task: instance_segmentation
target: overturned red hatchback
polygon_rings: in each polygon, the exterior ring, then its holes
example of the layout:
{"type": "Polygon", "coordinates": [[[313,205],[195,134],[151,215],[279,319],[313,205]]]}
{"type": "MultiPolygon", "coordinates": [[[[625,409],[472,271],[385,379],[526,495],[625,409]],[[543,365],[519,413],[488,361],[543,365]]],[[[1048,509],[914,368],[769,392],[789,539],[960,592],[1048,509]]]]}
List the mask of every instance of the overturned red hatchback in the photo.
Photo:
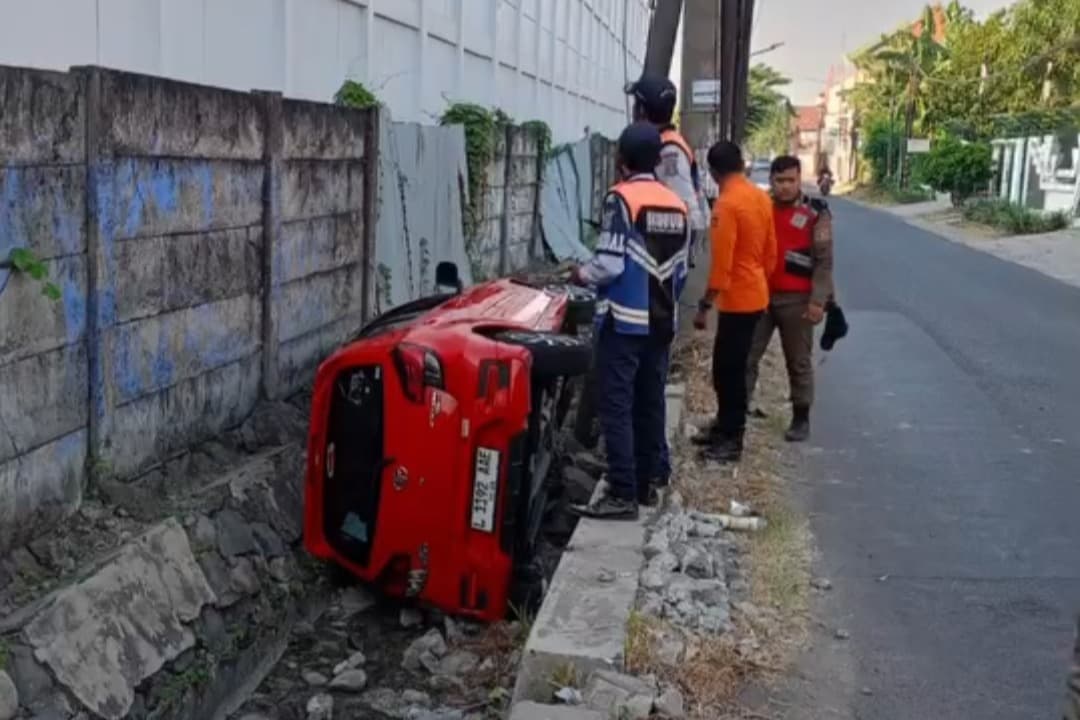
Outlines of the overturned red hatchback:
{"type": "MultiPolygon", "coordinates": [[[[575,333],[578,325],[590,321],[595,301],[590,292],[564,285],[543,285],[503,278],[456,292],[426,297],[391,310],[368,324],[354,341],[334,353],[318,369],[312,406],[305,493],[305,545],[314,556],[337,564],[390,595],[418,600],[454,614],[491,621],[506,615],[514,566],[531,555],[545,505],[545,482],[555,431],[562,424],[571,400],[571,379],[587,372],[592,353],[587,340],[575,333]]],[[[442,264],[440,284],[459,284],[455,267],[442,264]]]]}

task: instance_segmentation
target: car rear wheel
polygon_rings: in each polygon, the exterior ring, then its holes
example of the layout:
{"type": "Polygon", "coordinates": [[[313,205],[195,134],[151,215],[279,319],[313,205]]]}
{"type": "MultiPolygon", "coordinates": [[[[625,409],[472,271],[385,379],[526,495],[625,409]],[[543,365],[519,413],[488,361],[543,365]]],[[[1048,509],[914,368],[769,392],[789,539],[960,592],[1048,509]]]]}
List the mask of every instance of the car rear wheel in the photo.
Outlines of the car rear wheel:
{"type": "Polygon", "coordinates": [[[526,348],[532,356],[534,377],[543,378],[573,377],[583,375],[589,371],[592,351],[591,345],[586,339],[565,334],[515,330],[508,330],[500,333],[494,337],[500,342],[526,348]]]}

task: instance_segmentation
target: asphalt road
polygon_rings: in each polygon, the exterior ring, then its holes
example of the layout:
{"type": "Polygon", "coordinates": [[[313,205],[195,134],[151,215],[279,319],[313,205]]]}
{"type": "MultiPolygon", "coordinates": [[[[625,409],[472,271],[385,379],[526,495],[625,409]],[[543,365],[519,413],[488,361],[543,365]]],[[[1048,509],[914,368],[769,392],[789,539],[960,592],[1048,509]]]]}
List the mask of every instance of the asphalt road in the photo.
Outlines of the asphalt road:
{"type": "Polygon", "coordinates": [[[820,366],[813,443],[805,448],[806,476],[800,485],[820,551],[817,572],[833,580],[834,590],[819,595],[815,614],[821,621],[796,678],[774,696],[766,718],[858,718],[864,720],[1027,720],[1059,718],[1076,611],[1080,608],[1080,289],[913,228],[887,214],[835,199],[838,291],[853,331],[820,366]],[[836,629],[851,635],[838,640],[836,629]]]}

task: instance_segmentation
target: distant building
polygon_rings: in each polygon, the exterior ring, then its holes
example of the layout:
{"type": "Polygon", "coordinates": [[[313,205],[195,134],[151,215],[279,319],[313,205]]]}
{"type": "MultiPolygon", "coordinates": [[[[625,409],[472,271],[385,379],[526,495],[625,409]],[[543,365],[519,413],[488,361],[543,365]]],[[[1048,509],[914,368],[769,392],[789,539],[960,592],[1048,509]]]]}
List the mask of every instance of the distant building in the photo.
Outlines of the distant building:
{"type": "Polygon", "coordinates": [[[804,177],[809,178],[816,176],[822,160],[822,133],[824,126],[824,108],[822,104],[795,107],[796,114],[792,121],[791,153],[800,159],[804,177]]]}
{"type": "Polygon", "coordinates": [[[858,72],[851,68],[843,66],[831,68],[823,96],[822,151],[824,162],[832,172],[837,183],[843,184],[854,182],[856,175],[857,140],[855,108],[851,101],[850,94],[857,84],[858,72]]]}

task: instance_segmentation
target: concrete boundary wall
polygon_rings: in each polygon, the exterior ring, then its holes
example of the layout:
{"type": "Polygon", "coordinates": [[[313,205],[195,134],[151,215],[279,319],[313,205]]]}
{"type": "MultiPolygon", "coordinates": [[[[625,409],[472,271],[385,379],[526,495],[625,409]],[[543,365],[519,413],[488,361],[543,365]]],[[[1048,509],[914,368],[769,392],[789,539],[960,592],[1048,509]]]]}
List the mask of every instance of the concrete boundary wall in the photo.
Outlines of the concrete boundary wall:
{"type": "Polygon", "coordinates": [[[327,353],[359,328],[368,314],[374,239],[378,113],[296,101],[271,93],[241,93],[98,68],[78,68],[67,74],[0,67],[0,261],[7,261],[15,248],[26,248],[43,260],[50,280],[62,290],[59,301],[44,297],[40,281],[0,266],[0,552],[35,538],[76,510],[92,475],[131,477],[245,420],[261,397],[281,397],[301,387],[327,353]]]}
{"type": "MultiPolygon", "coordinates": [[[[457,263],[466,282],[526,269],[550,254],[562,258],[552,238],[541,244],[547,159],[539,132],[513,125],[501,133],[490,167],[477,237],[464,238],[462,212],[467,183],[464,129],[389,122],[389,115],[283,98],[278,93],[243,93],[94,67],[77,68],[66,74],[0,66],[0,553],[39,536],[78,509],[85,486],[97,475],[130,479],[244,421],[260,398],[279,399],[301,388],[327,354],[355,333],[371,314],[434,291],[434,267],[446,259],[457,263]],[[18,247],[33,251],[61,292],[59,301],[44,297],[41,283],[2,265],[18,247]]],[[[583,177],[553,178],[559,192],[582,197],[580,213],[591,215],[609,163],[587,159],[600,148],[595,140],[580,142],[591,170],[583,177]]],[[[564,224],[582,252],[580,222],[575,218],[564,224]]]]}

